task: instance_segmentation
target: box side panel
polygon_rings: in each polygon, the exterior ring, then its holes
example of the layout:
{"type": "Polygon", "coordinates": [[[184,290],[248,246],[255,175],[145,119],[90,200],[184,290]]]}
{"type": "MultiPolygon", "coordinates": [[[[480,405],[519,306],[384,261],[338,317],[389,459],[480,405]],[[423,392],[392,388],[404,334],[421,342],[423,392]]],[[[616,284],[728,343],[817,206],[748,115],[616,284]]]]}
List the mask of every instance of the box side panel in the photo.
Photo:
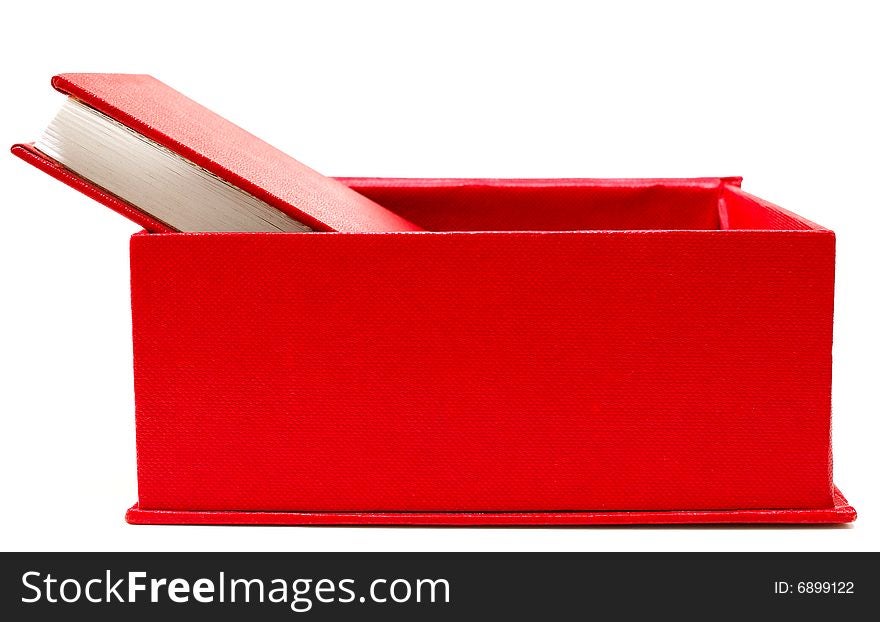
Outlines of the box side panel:
{"type": "Polygon", "coordinates": [[[723,232],[646,233],[299,235],[136,235],[132,242],[132,289],[140,508],[144,509],[306,511],[501,511],[821,508],[830,506],[830,363],[834,236],[826,232],[723,232]]]}
{"type": "Polygon", "coordinates": [[[717,198],[721,180],[617,180],[441,180],[344,180],[358,191],[426,229],[434,231],[489,231],[493,230],[530,231],[616,230],[719,230],[717,198]]]}
{"type": "Polygon", "coordinates": [[[824,230],[824,228],[782,208],[760,198],[749,194],[736,187],[726,185],[721,190],[719,201],[725,212],[725,229],[754,230],[824,230]]]}

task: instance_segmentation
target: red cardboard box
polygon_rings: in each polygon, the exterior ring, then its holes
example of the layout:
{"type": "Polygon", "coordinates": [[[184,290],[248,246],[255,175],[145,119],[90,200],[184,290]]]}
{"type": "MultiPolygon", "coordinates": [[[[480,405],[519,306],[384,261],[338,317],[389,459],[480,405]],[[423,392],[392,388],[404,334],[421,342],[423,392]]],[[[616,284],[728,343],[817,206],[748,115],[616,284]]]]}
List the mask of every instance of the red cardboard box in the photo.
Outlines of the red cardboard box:
{"type": "Polygon", "coordinates": [[[703,522],[843,523],[856,515],[832,484],[830,421],[834,233],[741,191],[737,178],[683,180],[432,180],[346,179],[347,184],[432,232],[398,233],[136,234],[131,241],[132,294],[139,500],[127,517],[133,523],[571,524],[703,522]]]}

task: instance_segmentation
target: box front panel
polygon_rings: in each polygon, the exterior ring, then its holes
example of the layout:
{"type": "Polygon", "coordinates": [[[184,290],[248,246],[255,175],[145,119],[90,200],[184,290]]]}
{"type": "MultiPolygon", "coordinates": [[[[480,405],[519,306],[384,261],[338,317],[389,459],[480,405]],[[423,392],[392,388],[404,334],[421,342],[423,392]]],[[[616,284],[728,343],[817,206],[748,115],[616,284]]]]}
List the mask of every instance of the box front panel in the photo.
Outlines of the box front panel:
{"type": "Polygon", "coordinates": [[[830,507],[830,363],[834,241],[830,232],[682,231],[658,232],[138,235],[132,240],[132,286],[140,508],[180,510],[495,511],[830,507]]]}

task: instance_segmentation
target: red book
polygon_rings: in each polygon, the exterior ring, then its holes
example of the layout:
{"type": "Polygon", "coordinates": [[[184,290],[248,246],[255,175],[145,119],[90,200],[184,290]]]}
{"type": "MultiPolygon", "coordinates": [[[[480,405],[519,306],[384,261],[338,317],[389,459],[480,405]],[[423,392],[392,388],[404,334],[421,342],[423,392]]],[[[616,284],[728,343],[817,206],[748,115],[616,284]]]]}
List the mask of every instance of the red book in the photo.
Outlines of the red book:
{"type": "Polygon", "coordinates": [[[191,231],[298,231],[309,230],[359,232],[420,230],[416,225],[333,179],[322,175],[149,75],[103,74],[64,74],[53,77],[52,86],[71,97],[38,143],[14,145],[11,152],[63,182],[138,223],[150,232],[191,231]]]}

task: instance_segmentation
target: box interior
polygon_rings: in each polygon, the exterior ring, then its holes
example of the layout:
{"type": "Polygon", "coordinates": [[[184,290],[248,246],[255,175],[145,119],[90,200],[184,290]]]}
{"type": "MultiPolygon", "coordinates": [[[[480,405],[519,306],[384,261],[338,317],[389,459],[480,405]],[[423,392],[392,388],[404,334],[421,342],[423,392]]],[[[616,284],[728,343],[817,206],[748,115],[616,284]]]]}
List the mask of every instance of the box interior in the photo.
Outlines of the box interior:
{"type": "MultiPolygon", "coordinates": [[[[742,191],[739,187],[742,178],[640,179],[416,179],[339,177],[340,181],[427,230],[436,232],[577,231],[699,231],[754,230],[766,231],[827,230],[796,215],[742,191]]],[[[13,145],[13,153],[56,178],[141,225],[150,233],[172,233],[167,226],[66,169],[28,145],[13,145]]]]}
{"type": "Polygon", "coordinates": [[[378,180],[344,179],[350,186],[429,231],[567,231],[590,230],[800,230],[820,228],[784,210],[745,193],[737,187],[722,180],[676,182],[655,180],[637,181],[569,180],[378,180]]]}

